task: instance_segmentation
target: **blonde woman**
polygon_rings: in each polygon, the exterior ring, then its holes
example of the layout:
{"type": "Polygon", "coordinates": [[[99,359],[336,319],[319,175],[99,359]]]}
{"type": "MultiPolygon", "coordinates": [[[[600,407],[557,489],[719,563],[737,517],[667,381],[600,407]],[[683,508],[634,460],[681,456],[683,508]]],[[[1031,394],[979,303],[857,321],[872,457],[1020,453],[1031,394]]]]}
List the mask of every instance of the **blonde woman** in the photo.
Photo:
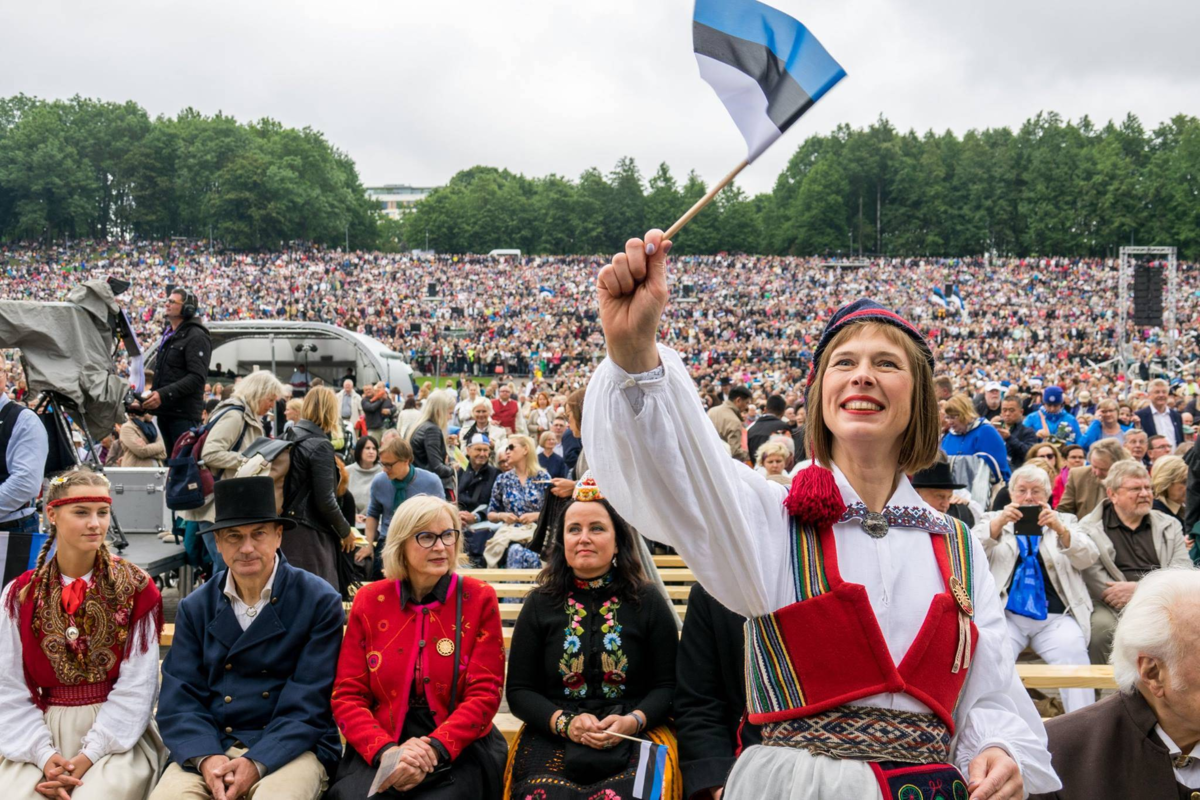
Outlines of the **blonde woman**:
{"type": "Polygon", "coordinates": [[[83,467],[52,480],[45,501],[50,533],[34,567],[6,586],[0,621],[0,781],[9,800],[78,797],[142,800],[149,796],[166,755],[151,715],[158,693],[159,636],[162,623],[162,599],[152,579],[138,567],[109,553],[105,543],[112,516],[108,479],[83,467]]]}
{"type": "Polygon", "coordinates": [[[551,480],[548,472],[541,468],[533,440],[522,434],[509,435],[501,457],[506,470],[495,481],[488,510],[488,522],[501,523],[501,527],[485,546],[484,557],[489,567],[496,568],[504,561],[506,567],[537,568],[541,566],[538,555],[522,546],[532,539],[543,503],[545,491],[551,480]]]}
{"type": "Polygon", "coordinates": [[[786,445],[778,441],[769,441],[759,447],[756,457],[757,466],[762,468],[767,479],[786,486],[790,486],[791,480],[785,473],[785,467],[791,454],[786,445]]]}
{"type": "Polygon", "coordinates": [[[455,402],[453,392],[446,390],[439,390],[431,393],[423,404],[421,417],[409,432],[407,438],[413,451],[413,466],[435,473],[441,480],[448,493],[454,491],[454,471],[449,462],[448,455],[449,449],[446,437],[446,430],[453,413],[455,402]]]}
{"type": "Polygon", "coordinates": [[[334,392],[327,387],[317,387],[309,390],[303,401],[300,418],[286,437],[295,443],[291,451],[290,467],[284,483],[284,515],[296,522],[296,528],[285,533],[280,550],[291,564],[323,578],[339,591],[345,590],[338,578],[339,548],[347,553],[354,549],[354,531],[342,514],[336,491],[340,478],[330,435],[340,423],[339,406],[334,392]]]}
{"type": "Polygon", "coordinates": [[[942,438],[941,449],[949,456],[987,455],[986,461],[992,474],[993,483],[999,480],[1007,481],[1011,473],[1005,442],[995,428],[977,415],[972,401],[968,396],[960,394],[951,397],[944,405],[943,413],[949,428],[942,438]]]}
{"type": "Polygon", "coordinates": [[[1157,510],[1169,515],[1184,525],[1184,514],[1187,490],[1188,468],[1183,458],[1175,455],[1159,457],[1151,469],[1151,480],[1154,497],[1153,509],[1157,510]]]}
{"type": "Polygon", "coordinates": [[[398,746],[404,750],[399,762],[380,790],[395,789],[405,796],[457,800],[498,800],[507,747],[503,737],[493,726],[504,678],[503,642],[496,591],[486,583],[456,573],[463,541],[456,507],[442,499],[420,495],[405,502],[392,518],[382,556],[385,579],[365,586],[356,595],[338,663],[332,701],[333,715],[348,744],[327,799],[356,800],[366,797],[383,753],[398,746]]]}

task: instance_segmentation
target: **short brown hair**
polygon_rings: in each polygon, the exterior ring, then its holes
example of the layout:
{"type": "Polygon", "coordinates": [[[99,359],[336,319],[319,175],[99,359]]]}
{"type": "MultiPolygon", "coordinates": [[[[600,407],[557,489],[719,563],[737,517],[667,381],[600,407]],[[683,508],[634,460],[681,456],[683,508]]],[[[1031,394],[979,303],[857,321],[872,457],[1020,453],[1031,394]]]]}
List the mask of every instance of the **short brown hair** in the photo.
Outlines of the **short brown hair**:
{"type": "Polygon", "coordinates": [[[815,461],[826,466],[832,463],[832,433],[825,424],[822,407],[822,383],[832,352],[846,342],[864,333],[878,333],[903,349],[914,378],[910,420],[902,437],[899,469],[907,474],[912,474],[935,463],[939,450],[940,423],[934,389],[933,373],[928,361],[911,337],[894,326],[877,322],[868,321],[847,325],[835,335],[824,350],[806,401],[807,415],[805,430],[805,448],[815,461]]]}
{"type": "Polygon", "coordinates": [[[413,462],[414,456],[410,443],[398,435],[391,437],[385,437],[384,441],[379,448],[379,457],[385,454],[393,456],[400,462],[413,462]]]}
{"type": "Polygon", "coordinates": [[[961,420],[964,424],[970,425],[979,417],[970,398],[963,394],[955,394],[946,400],[943,409],[943,413],[948,416],[952,416],[961,420]]]}

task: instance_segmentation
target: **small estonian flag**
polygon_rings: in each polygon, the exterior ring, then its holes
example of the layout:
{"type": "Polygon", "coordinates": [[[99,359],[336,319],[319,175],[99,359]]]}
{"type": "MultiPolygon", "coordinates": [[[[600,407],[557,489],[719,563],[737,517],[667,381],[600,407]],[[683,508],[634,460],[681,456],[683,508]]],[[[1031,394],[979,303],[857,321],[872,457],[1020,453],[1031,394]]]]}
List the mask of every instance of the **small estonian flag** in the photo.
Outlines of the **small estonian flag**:
{"type": "Polygon", "coordinates": [[[748,149],[747,163],[752,162],[847,73],[798,20],[755,0],[696,0],[693,29],[694,48],[701,75],[714,89],[734,120],[746,141],[748,149]]]}
{"type": "Polygon", "coordinates": [[[643,740],[640,745],[639,762],[634,778],[633,795],[634,800],[661,800],[666,765],[667,747],[643,740]]]}

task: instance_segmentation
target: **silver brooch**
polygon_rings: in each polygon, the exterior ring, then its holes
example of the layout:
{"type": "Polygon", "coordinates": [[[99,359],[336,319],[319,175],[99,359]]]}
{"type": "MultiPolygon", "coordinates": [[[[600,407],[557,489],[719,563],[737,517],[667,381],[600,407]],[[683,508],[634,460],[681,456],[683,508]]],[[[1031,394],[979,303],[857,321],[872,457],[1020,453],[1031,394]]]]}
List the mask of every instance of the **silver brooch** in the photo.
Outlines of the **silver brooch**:
{"type": "Polygon", "coordinates": [[[860,524],[866,533],[873,538],[880,539],[886,536],[889,530],[889,525],[886,518],[882,513],[874,512],[866,512],[863,517],[860,524]]]}

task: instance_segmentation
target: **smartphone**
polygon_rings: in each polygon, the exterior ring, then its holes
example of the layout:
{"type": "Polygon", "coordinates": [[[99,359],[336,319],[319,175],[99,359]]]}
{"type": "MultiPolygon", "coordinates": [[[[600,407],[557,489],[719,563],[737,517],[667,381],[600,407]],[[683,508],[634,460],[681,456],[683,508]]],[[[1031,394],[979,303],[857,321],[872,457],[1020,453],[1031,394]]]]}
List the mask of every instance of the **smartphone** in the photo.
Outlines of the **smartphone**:
{"type": "Polygon", "coordinates": [[[1038,523],[1038,519],[1043,510],[1043,506],[1021,506],[1020,510],[1023,518],[1015,523],[1015,533],[1018,535],[1041,535],[1041,527],[1038,523]]]}

